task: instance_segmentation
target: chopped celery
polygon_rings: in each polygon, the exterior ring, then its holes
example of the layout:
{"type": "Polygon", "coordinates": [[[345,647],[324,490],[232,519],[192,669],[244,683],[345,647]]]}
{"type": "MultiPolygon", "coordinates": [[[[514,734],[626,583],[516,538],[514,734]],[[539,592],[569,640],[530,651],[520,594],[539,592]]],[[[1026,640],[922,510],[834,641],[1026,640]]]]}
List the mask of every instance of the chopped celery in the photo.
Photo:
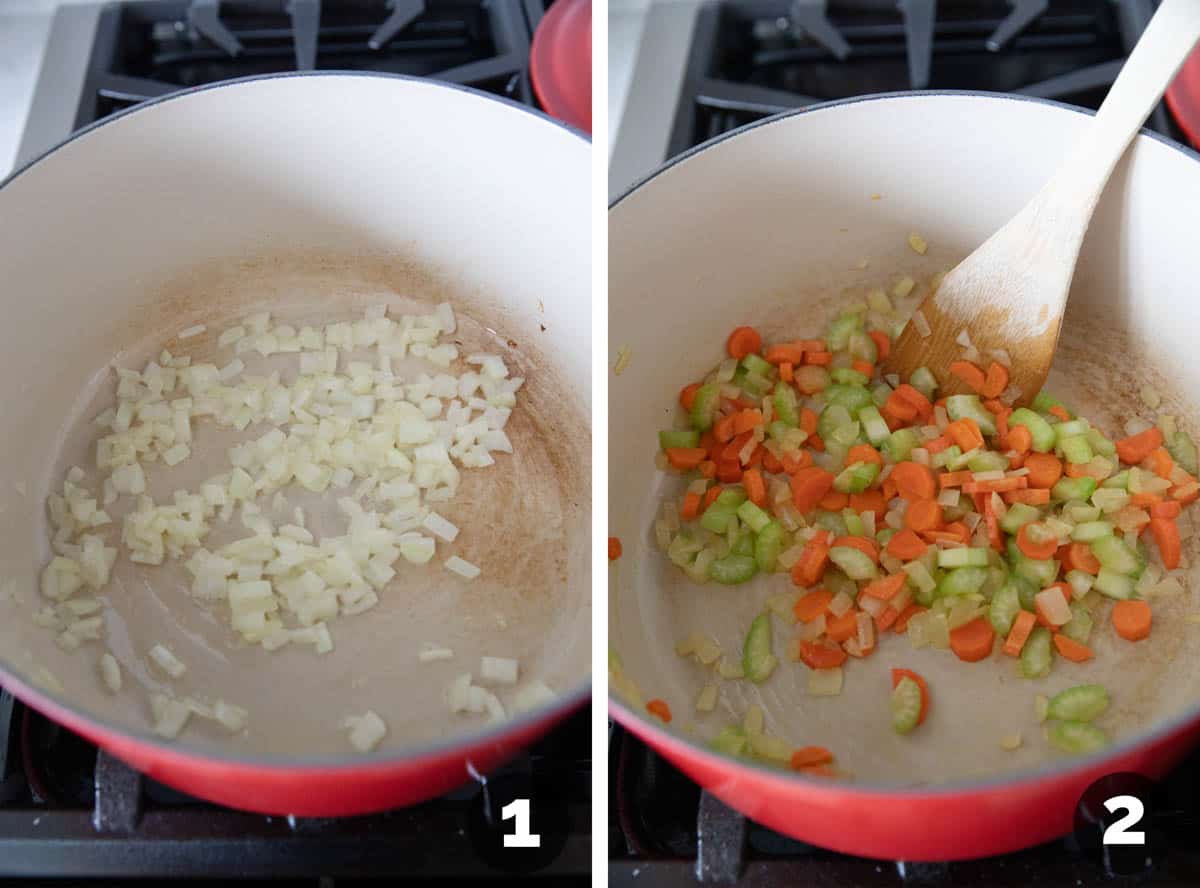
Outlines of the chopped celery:
{"type": "Polygon", "coordinates": [[[773,370],[772,365],[758,355],[753,353],[749,353],[742,359],[741,364],[749,374],[754,374],[765,378],[770,376],[773,370]]]}
{"type": "Polygon", "coordinates": [[[1009,581],[1009,572],[1008,565],[993,550],[987,550],[991,561],[988,568],[988,578],[980,592],[988,602],[1009,581]]]}
{"type": "Polygon", "coordinates": [[[1071,586],[1072,592],[1072,597],[1077,601],[1085,596],[1091,589],[1094,584],[1094,577],[1090,574],[1081,570],[1071,570],[1065,576],[1066,582],[1071,586]]]}
{"type": "Polygon", "coordinates": [[[717,551],[712,548],[705,548],[697,554],[694,561],[683,567],[684,571],[693,582],[700,584],[707,583],[710,578],[709,569],[717,557],[717,551]]]}
{"type": "Polygon", "coordinates": [[[1129,473],[1128,469],[1119,471],[1103,481],[1102,488],[1113,489],[1128,490],[1129,473]]]}
{"type": "Polygon", "coordinates": [[[881,449],[884,455],[892,462],[901,462],[909,459],[912,449],[918,445],[919,439],[916,431],[911,428],[902,428],[891,433],[886,441],[882,444],[881,449]]]}
{"type": "Polygon", "coordinates": [[[1072,412],[1063,405],[1058,399],[1043,390],[1034,399],[1031,406],[1035,412],[1042,413],[1049,413],[1052,407],[1060,407],[1067,411],[1069,416],[1073,416],[1072,412]]]}
{"type": "Polygon", "coordinates": [[[671,448],[695,448],[699,446],[700,433],[695,430],[665,430],[659,432],[660,447],[664,450],[671,448]]]}
{"type": "Polygon", "coordinates": [[[1052,637],[1050,632],[1042,626],[1037,626],[1031,632],[1021,652],[1020,659],[1020,670],[1023,677],[1031,679],[1044,677],[1049,674],[1052,664],[1052,637]]]}
{"type": "Polygon", "coordinates": [[[1101,511],[1098,507],[1086,505],[1085,503],[1070,502],[1065,505],[1063,509],[1063,517],[1067,520],[1077,524],[1091,522],[1099,520],[1101,511]]]}
{"type": "Polygon", "coordinates": [[[872,404],[859,409],[858,415],[863,431],[871,443],[878,447],[888,440],[891,434],[887,424],[880,413],[877,407],[872,404]]]}
{"type": "Polygon", "coordinates": [[[1173,435],[1166,437],[1165,442],[1166,448],[1176,463],[1191,475],[1196,476],[1198,468],[1197,448],[1191,437],[1181,431],[1176,431],[1173,435]]]}
{"type": "Polygon", "coordinates": [[[950,570],[944,574],[938,584],[937,592],[939,597],[951,597],[976,593],[988,579],[989,572],[986,568],[969,566],[950,570]]]}
{"type": "Polygon", "coordinates": [[[867,489],[879,475],[880,465],[874,462],[857,462],[847,467],[835,477],[833,484],[834,489],[843,493],[860,493],[867,489]]]}
{"type": "Polygon", "coordinates": [[[1086,754],[1098,751],[1107,745],[1108,739],[1103,730],[1091,724],[1069,721],[1056,721],[1047,728],[1047,735],[1052,744],[1063,751],[1076,754],[1086,754]]]}
{"type": "Polygon", "coordinates": [[[834,368],[830,374],[832,379],[835,383],[853,386],[864,386],[871,380],[866,375],[852,368],[834,368]]]}
{"type": "Polygon", "coordinates": [[[911,677],[905,676],[897,683],[890,696],[890,706],[893,728],[898,734],[907,734],[915,728],[919,720],[922,706],[922,693],[920,687],[911,677]]]}
{"type": "Polygon", "coordinates": [[[771,521],[757,532],[754,543],[754,557],[759,571],[766,573],[774,571],[778,557],[783,548],[784,534],[782,526],[775,521],[771,521]]]}
{"type": "Polygon", "coordinates": [[[967,418],[973,419],[978,425],[984,436],[993,436],[997,432],[993,414],[984,407],[978,395],[953,395],[947,398],[946,403],[947,413],[952,420],[967,418]]]}
{"type": "Polygon", "coordinates": [[[1110,700],[1107,690],[1101,685],[1092,684],[1072,687],[1062,691],[1050,698],[1047,710],[1047,717],[1051,719],[1080,722],[1090,722],[1104,713],[1108,708],[1110,700]]]}
{"type": "Polygon", "coordinates": [[[1093,589],[1108,597],[1119,600],[1129,599],[1132,595],[1134,590],[1134,582],[1132,578],[1107,567],[1101,567],[1093,585],[1093,589]]]}
{"type": "Polygon", "coordinates": [[[973,472],[998,471],[1006,471],[1009,467],[1009,460],[1001,454],[993,451],[981,451],[969,457],[967,461],[967,467],[973,472]]]}
{"type": "Polygon", "coordinates": [[[747,372],[743,378],[739,382],[740,387],[748,391],[756,397],[761,397],[767,393],[772,387],[773,383],[770,378],[755,373],[747,372]]]}
{"type": "Polygon", "coordinates": [[[1027,408],[1018,408],[1008,417],[1008,424],[1010,428],[1019,425],[1023,425],[1029,430],[1032,440],[1033,449],[1039,452],[1048,452],[1053,448],[1055,441],[1055,434],[1051,425],[1039,414],[1027,408]]]}
{"type": "Polygon", "coordinates": [[[1054,582],[1060,566],[1060,562],[1053,558],[1042,560],[1029,559],[1020,552],[1014,540],[1009,539],[1008,552],[1009,560],[1015,575],[1023,578],[1037,587],[1035,591],[1045,588],[1054,582]]]}
{"type": "Polygon", "coordinates": [[[865,580],[874,579],[878,574],[876,566],[869,556],[859,549],[847,546],[834,546],[829,553],[829,558],[835,564],[850,578],[854,580],[865,580]]]}
{"type": "Polygon", "coordinates": [[[1110,535],[1096,539],[1091,542],[1091,548],[1093,553],[1102,566],[1123,575],[1131,575],[1138,571],[1139,565],[1137,556],[1131,548],[1123,541],[1110,535]]]}
{"type": "Polygon", "coordinates": [[[716,383],[707,383],[696,390],[695,396],[690,413],[690,421],[693,428],[703,431],[708,429],[712,426],[720,401],[720,385],[716,383]]]}
{"type": "Polygon", "coordinates": [[[1084,476],[1075,478],[1063,477],[1055,484],[1051,491],[1052,498],[1057,501],[1088,500],[1099,486],[1095,478],[1084,476]]]}
{"type": "Polygon", "coordinates": [[[964,548],[943,549],[938,552],[938,567],[945,568],[978,567],[986,567],[989,563],[988,552],[987,548],[964,548]]]}
{"type": "Polygon", "coordinates": [[[876,532],[876,540],[881,547],[886,546],[892,537],[900,531],[894,528],[886,527],[876,532]]]}
{"type": "Polygon", "coordinates": [[[743,490],[735,488],[726,488],[716,497],[715,504],[725,506],[730,506],[736,508],[746,501],[747,497],[743,490]]]}
{"type": "Polygon", "coordinates": [[[716,751],[734,756],[743,756],[748,749],[748,739],[740,727],[731,725],[726,727],[711,741],[710,746],[716,751]]]}
{"type": "Polygon", "coordinates": [[[781,383],[775,387],[773,395],[773,403],[774,413],[779,421],[792,428],[798,427],[800,421],[795,390],[789,385],[781,383]]]}
{"type": "Polygon", "coordinates": [[[989,609],[988,617],[993,629],[1002,637],[1007,636],[1018,613],[1021,609],[1017,587],[1011,580],[1003,586],[993,597],[989,609]]]}
{"type": "Polygon", "coordinates": [[[1067,462],[1075,464],[1085,464],[1090,462],[1094,455],[1091,447],[1086,437],[1082,435],[1069,436],[1058,440],[1064,456],[1067,462]]]}
{"type": "Polygon", "coordinates": [[[909,380],[910,384],[924,395],[928,399],[932,401],[936,392],[938,385],[936,379],[931,371],[926,367],[918,367],[912,374],[909,380]]]}
{"type": "Polygon", "coordinates": [[[694,538],[690,532],[684,530],[672,540],[667,550],[667,556],[676,565],[682,567],[690,563],[696,554],[704,548],[703,542],[694,538]]]}
{"type": "Polygon", "coordinates": [[[700,525],[713,533],[722,534],[726,532],[730,518],[735,517],[737,511],[736,507],[725,505],[715,502],[704,511],[700,518],[700,525]]]}
{"type": "Polygon", "coordinates": [[[823,578],[823,584],[830,593],[835,596],[842,592],[852,598],[857,596],[858,588],[855,582],[838,569],[827,569],[823,578]]]}
{"type": "Polygon", "coordinates": [[[962,450],[956,445],[952,445],[931,456],[931,464],[936,468],[940,468],[945,467],[958,460],[962,457],[962,450]]]}
{"type": "Polygon", "coordinates": [[[1089,443],[1095,452],[1101,456],[1110,457],[1114,455],[1116,451],[1115,444],[1107,438],[1096,428],[1093,427],[1088,429],[1086,436],[1089,443]]]}
{"type": "Polygon", "coordinates": [[[937,586],[937,582],[930,572],[926,565],[919,561],[914,561],[903,565],[903,569],[909,578],[909,582],[915,587],[917,601],[925,606],[932,603],[937,586]]]}
{"type": "Polygon", "coordinates": [[[749,557],[753,557],[754,553],[754,535],[750,533],[740,534],[731,549],[731,554],[735,556],[749,557]]]}
{"type": "Polygon", "coordinates": [[[1092,542],[1104,537],[1113,535],[1113,526],[1110,522],[1102,521],[1087,521],[1076,525],[1073,529],[1071,535],[1072,540],[1080,542],[1092,542]]]}
{"type": "Polygon", "coordinates": [[[772,643],[770,617],[768,612],[763,612],[755,618],[746,637],[743,647],[742,667],[746,677],[756,684],[762,684],[773,672],[779,660],[772,654],[772,643]]]}
{"type": "Polygon", "coordinates": [[[842,426],[835,430],[828,440],[832,445],[836,445],[848,448],[852,446],[860,441],[860,424],[857,420],[853,420],[849,425],[842,426]]]}
{"type": "Polygon", "coordinates": [[[847,535],[847,530],[840,514],[829,512],[819,512],[817,516],[816,522],[818,526],[831,532],[836,536],[847,535]]]}
{"type": "MultiPolygon", "coordinates": [[[[826,402],[830,405],[839,405],[847,409],[853,417],[861,408],[874,403],[870,392],[860,384],[835,384],[828,387],[825,391],[826,402]]],[[[843,425],[848,423],[839,423],[843,425]]]]}
{"type": "Polygon", "coordinates": [[[883,407],[894,391],[890,386],[885,383],[880,383],[871,389],[872,399],[877,407],[883,407]]]}
{"type": "Polygon", "coordinates": [[[848,409],[840,404],[827,404],[819,417],[817,431],[821,438],[829,440],[837,429],[848,425],[854,421],[848,409]]]}
{"type": "Polygon", "coordinates": [[[1060,632],[1081,644],[1087,644],[1093,627],[1093,620],[1088,610],[1081,602],[1075,601],[1070,606],[1072,617],[1068,622],[1061,627],[1060,632]]]}
{"type": "Polygon", "coordinates": [[[851,334],[848,340],[847,348],[852,358],[859,359],[874,364],[878,358],[878,350],[875,342],[867,333],[860,330],[851,334]]]}
{"type": "Polygon", "coordinates": [[[1021,608],[1032,612],[1036,612],[1035,603],[1036,596],[1042,587],[1022,576],[1013,573],[1009,580],[1016,590],[1021,608]]]}
{"type": "Polygon", "coordinates": [[[957,471],[966,469],[971,458],[976,455],[976,451],[960,452],[960,448],[955,445],[942,452],[954,454],[946,461],[946,467],[953,471],[957,471]]]}
{"type": "Polygon", "coordinates": [[[1023,503],[1015,503],[1009,507],[1008,511],[999,523],[1002,529],[1009,534],[1016,534],[1022,526],[1040,518],[1040,511],[1034,506],[1023,503]]]}
{"type": "Polygon", "coordinates": [[[1086,436],[1090,428],[1090,424],[1086,419],[1080,418],[1069,421],[1059,423],[1053,426],[1057,442],[1061,443],[1067,438],[1079,436],[1086,436]]]}
{"type": "Polygon", "coordinates": [[[863,329],[863,317],[857,313],[844,312],[830,324],[826,337],[827,346],[830,351],[840,351],[847,348],[851,335],[863,329]]]}
{"type": "MultiPolygon", "coordinates": [[[[782,441],[795,426],[789,426],[786,422],[777,419],[772,421],[767,428],[767,435],[774,440],[782,441]]],[[[780,390],[778,387],[776,391],[780,390]]],[[[778,413],[778,406],[776,410],[778,413]]]]}
{"type": "Polygon", "coordinates": [[[753,578],[757,571],[757,565],[753,556],[732,553],[722,558],[715,560],[709,568],[709,575],[712,580],[725,585],[734,585],[746,582],[753,578]]]}
{"type": "Polygon", "coordinates": [[[865,535],[865,528],[860,514],[849,508],[842,510],[842,515],[848,535],[857,536],[865,535]]]}
{"type": "Polygon", "coordinates": [[[772,521],[770,515],[748,499],[738,507],[737,512],[739,518],[756,533],[760,531],[772,521]]]}

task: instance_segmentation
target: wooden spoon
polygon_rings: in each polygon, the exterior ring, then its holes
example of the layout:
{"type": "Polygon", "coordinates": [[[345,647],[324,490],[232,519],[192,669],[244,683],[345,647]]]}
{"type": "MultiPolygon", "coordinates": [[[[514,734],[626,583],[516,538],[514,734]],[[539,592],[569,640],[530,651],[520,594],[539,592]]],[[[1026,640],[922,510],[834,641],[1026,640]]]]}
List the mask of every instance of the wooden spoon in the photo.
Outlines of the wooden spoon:
{"type": "Polygon", "coordinates": [[[917,310],[928,325],[928,335],[922,335],[920,319],[914,315],[894,344],[884,369],[907,381],[912,371],[924,365],[932,371],[945,392],[954,393],[969,389],[948,371],[951,363],[964,358],[963,330],[978,353],[976,362],[986,371],[996,350],[1006,351],[1011,365],[1009,399],[1025,405],[1039,392],[1050,369],[1074,270],[1088,224],[1111,172],[1200,36],[1200,0],[1164,0],[1134,49],[1094,119],[1085,139],[1077,146],[1060,169],[1016,216],[949,272],[917,310]]]}

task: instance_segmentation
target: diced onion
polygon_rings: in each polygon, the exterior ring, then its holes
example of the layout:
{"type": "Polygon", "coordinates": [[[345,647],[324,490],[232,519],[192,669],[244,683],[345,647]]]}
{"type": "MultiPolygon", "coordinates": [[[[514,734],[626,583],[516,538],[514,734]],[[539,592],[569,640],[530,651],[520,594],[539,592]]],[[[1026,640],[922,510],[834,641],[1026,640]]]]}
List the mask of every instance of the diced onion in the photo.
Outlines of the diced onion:
{"type": "Polygon", "coordinates": [[[422,663],[426,663],[444,660],[452,659],[454,655],[453,651],[448,648],[436,645],[426,645],[418,654],[418,660],[422,663]]]}
{"type": "Polygon", "coordinates": [[[482,680],[499,684],[516,685],[518,677],[518,663],[515,659],[485,656],[481,658],[480,672],[482,680]]]}
{"type": "Polygon", "coordinates": [[[808,671],[807,690],[811,696],[836,696],[841,694],[843,685],[843,671],[840,666],[827,669],[817,669],[808,671]]]}
{"type": "Polygon", "coordinates": [[[205,332],[207,329],[206,325],[202,324],[198,324],[184,329],[178,333],[177,339],[184,340],[198,336],[205,332]]]}
{"type": "Polygon", "coordinates": [[[99,660],[99,670],[103,684],[113,694],[119,693],[122,688],[122,675],[118,662],[112,654],[105,652],[99,660]]]}
{"type": "Polygon", "coordinates": [[[387,727],[381,717],[372,710],[368,710],[363,716],[348,716],[342,723],[343,729],[349,730],[349,741],[356,751],[364,753],[374,750],[384,738],[387,732],[387,727]]]}
{"type": "Polygon", "coordinates": [[[172,678],[180,678],[187,670],[186,665],[181,661],[167,648],[160,644],[156,644],[149,650],[149,657],[168,675],[172,678]]]}
{"type": "Polygon", "coordinates": [[[697,711],[704,713],[712,712],[715,708],[719,694],[719,687],[714,683],[708,683],[700,692],[697,697],[695,705],[697,711]]]}
{"type": "Polygon", "coordinates": [[[481,572],[479,568],[473,564],[462,559],[457,556],[453,556],[447,560],[445,565],[447,569],[467,579],[473,579],[479,576],[481,572]]]}

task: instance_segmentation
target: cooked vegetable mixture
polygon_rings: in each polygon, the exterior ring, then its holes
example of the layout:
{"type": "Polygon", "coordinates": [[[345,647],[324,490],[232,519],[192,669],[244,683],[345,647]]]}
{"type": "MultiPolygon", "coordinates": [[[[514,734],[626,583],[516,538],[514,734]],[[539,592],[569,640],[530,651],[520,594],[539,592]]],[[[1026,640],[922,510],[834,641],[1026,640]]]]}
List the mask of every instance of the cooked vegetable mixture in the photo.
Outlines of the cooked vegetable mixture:
{"type": "MultiPolygon", "coordinates": [[[[1015,410],[1005,352],[987,363],[959,360],[949,369],[972,393],[940,397],[933,373],[922,367],[905,381],[877,369],[890,350],[889,331],[868,328],[866,305],[837,316],[823,338],[767,344],[752,327],[738,327],[727,337],[727,358],[705,378],[685,386],[678,397],[686,423],[659,433],[659,466],[689,481],[681,500],[668,502],[655,528],[657,540],[672,562],[697,583],[743,584],[762,574],[788,572],[798,591],[781,608],[776,600],[747,627],[739,676],[756,683],[768,681],[783,655],[812,669],[811,693],[839,694],[844,664],[876,654],[885,633],[906,634],[913,647],[945,648],[965,662],[981,661],[998,649],[1030,680],[1050,675],[1057,657],[1081,663],[1094,657],[1089,641],[1098,620],[1129,643],[1148,638],[1152,627],[1151,598],[1182,591],[1174,571],[1182,566],[1180,510],[1200,497],[1195,443],[1165,415],[1154,428],[1138,420],[1116,441],[1045,392],[1015,410]],[[794,621],[797,631],[784,653],[772,650],[772,615],[794,621]]],[[[1110,704],[1105,688],[1086,684],[1061,692],[1046,704],[1047,737],[1056,747],[1081,754],[1106,743],[1104,732],[1092,723],[1110,704]]],[[[810,747],[784,754],[777,738],[763,738],[758,718],[724,730],[713,743],[719,750],[788,762],[811,773],[830,773],[831,753],[810,747]]],[[[894,668],[890,704],[893,726],[902,735],[919,729],[930,706],[931,691],[917,673],[894,668]]],[[[703,656],[703,636],[681,643],[679,653],[703,656]]],[[[655,699],[646,708],[669,722],[667,703],[655,699]]],[[[1001,745],[1011,750],[1020,745],[1019,735],[1001,745]]]]}

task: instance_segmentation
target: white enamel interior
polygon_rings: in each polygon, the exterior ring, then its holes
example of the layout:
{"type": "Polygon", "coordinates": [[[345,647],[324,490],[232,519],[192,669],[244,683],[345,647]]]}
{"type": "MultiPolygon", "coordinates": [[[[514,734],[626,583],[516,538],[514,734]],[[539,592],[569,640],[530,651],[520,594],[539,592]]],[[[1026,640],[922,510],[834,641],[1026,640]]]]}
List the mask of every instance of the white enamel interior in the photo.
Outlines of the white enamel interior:
{"type": "MultiPolygon", "coordinates": [[[[1025,682],[1001,653],[980,664],[962,664],[949,651],[913,650],[905,638],[889,634],[871,659],[847,662],[843,696],[817,699],[806,694],[807,667],[785,659],[765,685],[723,681],[717,711],[704,716],[693,708],[696,694],[716,673],[673,653],[674,643],[698,628],[716,637],[729,658],[738,660],[745,631],[769,595],[793,587],[785,574],[733,588],[693,585],[655,548],[652,523],[662,498],[680,495],[681,482],[655,470],[656,429],[673,427],[679,389],[709,371],[722,357],[727,332],[740,324],[758,325],[767,342],[820,335],[835,306],[908,273],[922,282],[910,303],[924,296],[931,273],[951,266],[1023,206],[1085,129],[1090,117],[1055,105],[997,96],[916,94],[848,102],[786,117],[744,130],[669,167],[618,202],[610,212],[610,367],[621,347],[632,349],[628,368],[610,379],[610,531],[625,543],[610,586],[610,644],[645,698],[664,697],[676,715],[669,728],[698,743],[741,718],[750,702],[764,705],[767,730],[797,745],[822,744],[836,751],[838,765],[862,783],[915,784],[950,781],[1042,766],[1052,757],[1034,714],[1034,697],[1087,681],[1107,683],[1115,703],[1101,723],[1117,741],[1129,739],[1200,702],[1196,628],[1181,618],[1197,608],[1193,593],[1156,607],[1152,643],[1131,644],[1115,638],[1103,606],[1093,636],[1096,661],[1082,666],[1059,660],[1050,678],[1025,682]],[[927,722],[908,738],[890,730],[888,670],[895,666],[914,668],[928,678],[934,703],[927,722]],[[906,246],[908,232],[921,232],[931,247],[923,258],[906,246]],[[1015,753],[1000,750],[1001,736],[1020,732],[1025,744],[1015,753]]],[[[1049,388],[1115,436],[1133,411],[1152,418],[1135,393],[1147,381],[1166,395],[1162,412],[1173,412],[1195,434],[1200,358],[1195,336],[1200,313],[1193,295],[1200,264],[1194,241],[1200,226],[1200,163],[1191,155],[1143,135],[1114,175],[1087,236],[1049,388]]],[[[775,619],[775,653],[782,655],[793,629],[775,619]]]]}
{"type": "MultiPolygon", "coordinates": [[[[250,709],[250,730],[234,739],[194,719],[179,743],[223,754],[305,758],[348,753],[342,718],[374,708],[390,726],[384,752],[483,731],[483,717],[450,716],[443,694],[453,675],[478,672],[480,654],[519,657],[523,680],[541,678],[561,695],[580,693],[589,674],[590,145],[547,119],[468,91],[387,76],[321,75],[240,82],[155,103],[87,132],[39,161],[0,189],[0,267],[3,271],[4,318],[0,325],[0,410],[5,471],[0,503],[0,559],[20,599],[0,604],[0,664],[28,678],[35,666],[47,667],[62,680],[64,701],[128,732],[147,733],[146,688],[224,698],[250,709]],[[133,568],[123,552],[107,595],[110,642],[125,668],[127,689],[116,700],[103,694],[94,669],[100,646],[65,655],[28,618],[39,603],[35,577],[49,554],[45,498],[71,462],[92,460],[85,422],[114,395],[112,365],[138,366],[162,347],[213,359],[216,333],[254,308],[325,322],[359,316],[366,305],[388,302],[394,316],[445,299],[457,306],[464,349],[488,347],[528,379],[510,428],[519,453],[486,471],[466,471],[461,500],[444,510],[463,530],[425,569],[400,568],[375,610],[331,624],[336,650],[324,658],[290,646],[275,656],[236,644],[224,618],[188,601],[181,567],[133,568]],[[146,650],[157,641],[166,644],[190,666],[185,679],[172,683],[147,665],[146,650]],[[470,584],[440,566],[451,553],[477,562],[485,575],[470,584]],[[452,661],[420,665],[415,654],[424,641],[454,648],[452,661]],[[209,334],[180,344],[174,334],[195,323],[208,323],[209,334]]],[[[197,425],[196,467],[151,484],[165,498],[177,479],[191,485],[224,463],[223,438],[197,425]]],[[[327,501],[301,500],[318,527],[337,512],[327,501]]],[[[324,532],[345,532],[339,518],[328,522],[324,532]]]]}

